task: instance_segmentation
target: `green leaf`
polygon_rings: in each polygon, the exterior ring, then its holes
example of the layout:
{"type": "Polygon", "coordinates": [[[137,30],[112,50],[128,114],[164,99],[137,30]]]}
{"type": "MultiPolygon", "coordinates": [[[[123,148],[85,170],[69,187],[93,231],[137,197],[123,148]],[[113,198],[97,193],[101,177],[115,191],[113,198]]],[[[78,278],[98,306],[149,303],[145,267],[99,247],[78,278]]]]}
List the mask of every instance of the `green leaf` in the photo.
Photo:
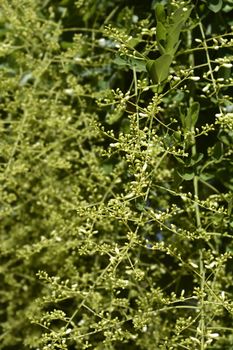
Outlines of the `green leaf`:
{"type": "Polygon", "coordinates": [[[185,6],[176,10],[171,17],[171,21],[174,23],[182,22],[185,23],[189,17],[193,8],[193,6],[185,6]]]}
{"type": "Polygon", "coordinates": [[[156,17],[157,21],[156,34],[157,41],[160,53],[163,54],[169,54],[173,56],[177,50],[179,45],[179,38],[183,25],[190,15],[192,7],[184,7],[180,8],[176,11],[175,11],[173,15],[169,17],[169,23],[166,23],[165,14],[164,9],[162,5],[157,5],[156,9],[156,17]]]}
{"type": "Polygon", "coordinates": [[[187,181],[189,181],[193,179],[195,175],[195,174],[191,169],[190,171],[186,171],[181,173],[182,172],[178,172],[179,176],[183,179],[187,181]]]}
{"type": "Polygon", "coordinates": [[[185,165],[185,163],[183,159],[177,156],[174,156],[175,158],[178,162],[179,163],[183,165],[185,165]]]}
{"type": "Polygon", "coordinates": [[[164,25],[160,22],[157,23],[156,32],[156,36],[157,42],[159,49],[160,53],[163,54],[165,53],[165,49],[167,38],[167,30],[164,25]]]}
{"type": "Polygon", "coordinates": [[[104,162],[102,166],[102,168],[105,174],[108,175],[112,173],[113,168],[113,164],[109,162],[104,162]]]}
{"type": "Polygon", "coordinates": [[[221,160],[224,154],[224,151],[222,142],[217,141],[214,146],[213,149],[213,157],[217,160],[221,160]]]}
{"type": "Polygon", "coordinates": [[[175,11],[171,17],[170,20],[171,23],[168,28],[167,40],[166,49],[166,53],[168,53],[172,55],[174,55],[177,49],[178,49],[180,33],[184,24],[187,20],[191,13],[192,9],[192,7],[182,7],[175,11]]]}
{"type": "Polygon", "coordinates": [[[169,74],[169,69],[172,62],[172,56],[168,54],[164,54],[155,60],[148,60],[148,61],[146,65],[147,70],[154,84],[155,83],[161,84],[160,83],[166,80],[169,74]]]}
{"type": "Polygon", "coordinates": [[[180,107],[179,110],[179,116],[182,123],[183,128],[186,128],[186,117],[184,113],[182,111],[180,107]]]}
{"type": "Polygon", "coordinates": [[[196,155],[192,156],[190,162],[189,161],[189,166],[193,166],[197,164],[198,163],[203,159],[204,155],[203,153],[197,153],[196,155]]]}
{"type": "Polygon", "coordinates": [[[194,127],[197,121],[199,116],[200,104],[197,102],[193,102],[189,108],[188,111],[186,119],[186,128],[190,130],[194,127]]]}
{"type": "Polygon", "coordinates": [[[159,22],[164,23],[166,22],[166,15],[165,11],[164,6],[165,5],[160,4],[156,5],[155,10],[155,12],[157,23],[159,22]]]}
{"type": "Polygon", "coordinates": [[[154,81],[156,78],[157,77],[153,77],[153,67],[152,69],[155,60],[148,60],[146,64],[146,68],[149,74],[152,79],[153,83],[154,81]]]}
{"type": "Polygon", "coordinates": [[[232,139],[231,135],[228,134],[223,131],[218,135],[218,139],[223,143],[228,146],[232,145],[233,137],[232,139]]]}
{"type": "Polygon", "coordinates": [[[180,140],[181,142],[181,131],[174,131],[173,136],[174,139],[179,142],[180,140]]]}
{"type": "Polygon", "coordinates": [[[216,13],[220,11],[222,7],[223,3],[222,0],[210,0],[208,6],[208,7],[212,12],[216,13]]]}
{"type": "Polygon", "coordinates": [[[108,125],[112,125],[117,122],[121,119],[123,115],[123,111],[121,110],[118,111],[114,113],[108,113],[105,118],[105,120],[108,125]]]}
{"type": "Polygon", "coordinates": [[[232,212],[233,204],[233,196],[229,199],[228,204],[228,215],[230,216],[232,212]]]}
{"type": "Polygon", "coordinates": [[[170,53],[173,57],[175,53],[178,48],[179,42],[180,44],[179,38],[182,26],[183,26],[183,22],[180,22],[180,23],[170,26],[167,37],[166,49],[166,53],[170,53]]]}
{"type": "Polygon", "coordinates": [[[199,177],[201,177],[199,178],[205,182],[213,179],[214,179],[214,175],[209,173],[201,173],[199,177]]]}
{"type": "Polygon", "coordinates": [[[114,60],[113,59],[113,63],[118,64],[116,65],[124,67],[129,67],[130,69],[134,69],[133,68],[138,72],[145,72],[147,71],[145,65],[145,61],[141,59],[138,59],[125,56],[116,56],[114,60]]]}

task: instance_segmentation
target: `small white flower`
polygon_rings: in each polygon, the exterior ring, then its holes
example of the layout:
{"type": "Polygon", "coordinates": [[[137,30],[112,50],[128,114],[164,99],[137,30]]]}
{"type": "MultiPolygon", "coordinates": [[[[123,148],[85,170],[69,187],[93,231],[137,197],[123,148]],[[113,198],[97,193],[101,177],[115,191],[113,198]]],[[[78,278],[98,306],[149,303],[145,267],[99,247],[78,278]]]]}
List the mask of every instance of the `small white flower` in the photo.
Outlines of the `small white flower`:
{"type": "Polygon", "coordinates": [[[219,337],[219,333],[212,333],[208,335],[212,338],[216,338],[219,337]]]}
{"type": "Polygon", "coordinates": [[[67,335],[71,333],[72,329],[70,328],[68,328],[65,333],[67,334],[67,335]]]}
{"type": "Polygon", "coordinates": [[[110,146],[111,147],[116,147],[120,144],[118,142],[116,143],[110,143],[109,147],[110,146]]]}
{"type": "Polygon", "coordinates": [[[207,92],[209,89],[210,88],[210,84],[207,84],[202,90],[203,92],[207,92]]]}
{"type": "Polygon", "coordinates": [[[106,45],[106,39],[104,38],[100,38],[98,41],[100,47],[105,47],[106,45]]]}
{"type": "Polygon", "coordinates": [[[133,15],[132,17],[132,21],[133,23],[137,23],[139,18],[138,17],[137,15],[133,15]]]}
{"type": "Polygon", "coordinates": [[[142,172],[145,172],[147,168],[147,163],[145,162],[142,168],[142,172]]]}
{"type": "Polygon", "coordinates": [[[223,63],[223,66],[227,68],[231,68],[232,67],[232,63],[223,63]]]}
{"type": "Polygon", "coordinates": [[[77,56],[74,57],[74,61],[77,62],[81,62],[82,60],[82,58],[77,55],[77,56]]]}
{"type": "Polygon", "coordinates": [[[198,76],[193,76],[189,78],[191,79],[190,80],[196,81],[200,80],[200,77],[198,76]]]}
{"type": "Polygon", "coordinates": [[[198,268],[198,265],[196,263],[190,262],[190,265],[195,268],[198,268]]]}
{"type": "Polygon", "coordinates": [[[64,90],[65,94],[70,95],[68,96],[72,96],[74,91],[72,90],[74,89],[68,88],[70,89],[66,89],[64,90]]]}

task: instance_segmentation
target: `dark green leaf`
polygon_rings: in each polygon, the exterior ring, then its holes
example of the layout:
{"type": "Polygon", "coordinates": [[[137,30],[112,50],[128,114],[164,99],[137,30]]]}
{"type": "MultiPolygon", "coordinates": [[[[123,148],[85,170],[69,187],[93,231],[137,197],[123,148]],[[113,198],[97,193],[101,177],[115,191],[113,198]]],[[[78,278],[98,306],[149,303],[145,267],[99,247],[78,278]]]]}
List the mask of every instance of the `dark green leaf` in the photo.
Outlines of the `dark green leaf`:
{"type": "Polygon", "coordinates": [[[230,216],[232,212],[233,204],[233,196],[229,199],[228,204],[228,215],[230,216]]]}
{"type": "Polygon", "coordinates": [[[219,142],[218,140],[214,146],[213,152],[213,156],[216,160],[220,160],[223,156],[224,149],[223,151],[223,146],[222,142],[219,142]]]}
{"type": "Polygon", "coordinates": [[[179,157],[175,156],[174,155],[175,158],[178,162],[179,163],[183,165],[185,165],[185,163],[183,159],[179,157]]]}
{"type": "Polygon", "coordinates": [[[153,83],[160,83],[167,79],[167,78],[169,74],[169,70],[172,60],[172,56],[168,54],[164,54],[157,59],[155,60],[148,60],[147,64],[146,65],[147,70],[150,75],[151,79],[152,79],[153,83]]]}
{"type": "Polygon", "coordinates": [[[188,111],[186,119],[186,128],[190,130],[191,129],[194,127],[197,121],[199,116],[200,104],[197,102],[193,102],[189,108],[188,111]]]}
{"type": "Polygon", "coordinates": [[[157,42],[159,49],[160,53],[163,54],[165,53],[165,49],[167,38],[167,30],[164,25],[160,22],[157,23],[156,32],[156,36],[157,42]]]}
{"type": "Polygon", "coordinates": [[[196,154],[197,155],[191,157],[191,159],[189,163],[189,166],[193,166],[198,163],[203,159],[204,155],[203,153],[200,153],[196,154]]]}
{"type": "Polygon", "coordinates": [[[183,22],[180,22],[180,23],[170,26],[167,37],[166,49],[166,53],[168,53],[172,55],[172,57],[175,53],[178,47],[179,43],[179,38],[183,22]]]}
{"type": "Polygon", "coordinates": [[[228,133],[226,133],[223,131],[218,135],[218,139],[226,145],[228,146],[232,145],[233,139],[232,135],[228,133]]]}
{"type": "Polygon", "coordinates": [[[193,179],[195,175],[195,174],[191,169],[190,171],[182,172],[183,173],[179,172],[178,173],[182,179],[187,180],[185,181],[189,181],[193,179]]]}
{"type": "Polygon", "coordinates": [[[179,116],[181,120],[183,128],[187,127],[186,126],[186,117],[184,113],[182,111],[180,107],[179,112],[179,116]]]}
{"type": "Polygon", "coordinates": [[[209,173],[202,173],[201,172],[200,177],[203,181],[208,181],[213,179],[214,177],[214,175],[209,173]]]}

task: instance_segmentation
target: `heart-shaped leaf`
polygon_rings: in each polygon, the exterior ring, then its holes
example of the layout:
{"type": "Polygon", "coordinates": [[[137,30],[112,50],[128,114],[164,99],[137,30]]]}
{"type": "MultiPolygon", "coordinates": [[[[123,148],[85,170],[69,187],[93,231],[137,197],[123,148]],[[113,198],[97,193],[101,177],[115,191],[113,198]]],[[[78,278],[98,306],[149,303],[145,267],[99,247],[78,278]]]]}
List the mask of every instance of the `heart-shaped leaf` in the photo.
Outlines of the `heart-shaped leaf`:
{"type": "Polygon", "coordinates": [[[168,54],[164,54],[155,60],[148,60],[148,61],[146,65],[147,70],[154,84],[155,83],[161,84],[160,83],[166,80],[169,74],[169,69],[172,62],[172,56],[168,54]]]}

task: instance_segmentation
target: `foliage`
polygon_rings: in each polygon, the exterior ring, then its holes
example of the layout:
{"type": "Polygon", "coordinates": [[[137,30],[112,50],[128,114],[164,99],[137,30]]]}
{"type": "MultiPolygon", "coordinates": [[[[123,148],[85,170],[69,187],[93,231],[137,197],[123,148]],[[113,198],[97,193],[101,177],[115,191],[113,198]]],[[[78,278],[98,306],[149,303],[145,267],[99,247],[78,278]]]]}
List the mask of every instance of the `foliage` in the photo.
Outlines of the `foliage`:
{"type": "Polygon", "coordinates": [[[232,46],[232,1],[158,1],[151,1],[61,0],[2,0],[0,6],[0,32],[2,44],[0,50],[1,97],[0,152],[1,182],[0,289],[0,349],[8,350],[15,349],[139,349],[231,349],[233,345],[232,320],[233,313],[231,259],[232,255],[233,158],[232,46]]]}

